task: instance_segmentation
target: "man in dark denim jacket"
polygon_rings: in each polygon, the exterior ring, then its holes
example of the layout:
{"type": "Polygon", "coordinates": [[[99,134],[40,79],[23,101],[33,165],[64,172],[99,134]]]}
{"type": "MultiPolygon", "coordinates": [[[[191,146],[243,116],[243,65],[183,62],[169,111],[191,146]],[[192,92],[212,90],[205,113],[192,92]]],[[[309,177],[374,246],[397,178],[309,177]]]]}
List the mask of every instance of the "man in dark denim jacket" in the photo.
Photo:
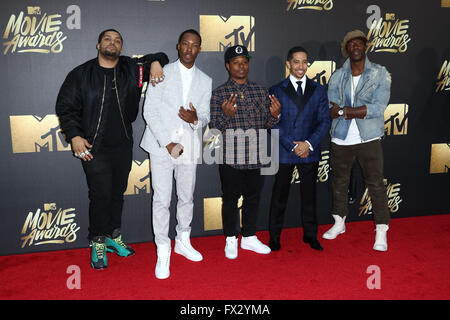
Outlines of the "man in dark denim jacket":
{"type": "Polygon", "coordinates": [[[388,104],[390,95],[391,77],[386,68],[371,62],[366,56],[366,48],[367,38],[362,31],[355,30],[347,33],[341,45],[342,55],[347,59],[342,67],[331,76],[328,86],[328,96],[330,103],[331,131],[331,166],[333,174],[332,186],[333,190],[333,206],[332,213],[335,223],[322,237],[326,239],[334,239],[340,234],[345,233],[345,219],[348,213],[347,198],[351,168],[355,158],[358,158],[372,202],[376,231],[375,243],[373,249],[379,251],[387,251],[387,240],[386,235],[390,218],[387,202],[386,188],[383,179],[383,157],[381,139],[384,134],[384,112],[388,104]]]}

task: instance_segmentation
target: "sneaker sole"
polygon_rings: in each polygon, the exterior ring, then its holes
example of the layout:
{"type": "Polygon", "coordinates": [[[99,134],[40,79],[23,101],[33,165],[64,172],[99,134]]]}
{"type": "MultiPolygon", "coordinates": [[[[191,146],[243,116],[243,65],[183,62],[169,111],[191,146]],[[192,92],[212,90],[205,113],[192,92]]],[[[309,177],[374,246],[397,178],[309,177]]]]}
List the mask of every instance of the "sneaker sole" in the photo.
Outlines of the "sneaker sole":
{"type": "Polygon", "coordinates": [[[155,277],[160,280],[162,280],[166,279],[170,277],[170,273],[166,276],[162,276],[158,277],[155,273],[155,277]]]}
{"type": "Polygon", "coordinates": [[[136,253],[131,253],[127,255],[121,255],[118,250],[117,250],[113,247],[107,247],[107,252],[116,253],[116,255],[120,256],[121,257],[129,257],[134,255],[136,253]]]}
{"type": "Polygon", "coordinates": [[[108,267],[107,266],[98,268],[93,265],[95,264],[91,263],[91,267],[95,270],[104,270],[108,267]]]}
{"type": "Polygon", "coordinates": [[[199,262],[203,260],[203,257],[202,257],[199,259],[197,259],[189,257],[176,247],[174,248],[174,252],[185,257],[187,259],[194,262],[199,262]]]}
{"type": "Polygon", "coordinates": [[[237,259],[238,255],[237,254],[234,256],[235,255],[231,256],[230,256],[225,253],[225,257],[228,259],[233,260],[237,259]]]}
{"type": "Polygon", "coordinates": [[[270,254],[271,251],[267,252],[261,252],[249,247],[244,246],[246,245],[242,246],[242,243],[241,245],[241,249],[247,250],[260,254],[270,254]]]}
{"type": "Polygon", "coordinates": [[[321,237],[324,239],[331,240],[335,239],[341,234],[345,233],[345,229],[344,231],[342,231],[339,233],[334,237],[326,237],[325,234],[321,237]]]}

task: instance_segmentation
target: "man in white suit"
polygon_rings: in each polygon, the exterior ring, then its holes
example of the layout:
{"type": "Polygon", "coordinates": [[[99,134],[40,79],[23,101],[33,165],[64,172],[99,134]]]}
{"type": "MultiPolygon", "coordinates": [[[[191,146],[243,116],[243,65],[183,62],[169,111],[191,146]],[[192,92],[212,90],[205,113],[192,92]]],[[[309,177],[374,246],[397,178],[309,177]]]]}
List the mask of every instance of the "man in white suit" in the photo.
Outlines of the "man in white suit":
{"type": "Polygon", "coordinates": [[[157,251],[157,261],[155,269],[155,276],[159,279],[169,278],[170,272],[171,241],[168,235],[169,229],[170,213],[169,209],[171,201],[173,176],[175,177],[178,202],[176,216],[177,220],[175,244],[174,251],[192,261],[200,261],[204,258],[190,243],[190,225],[193,215],[193,194],[195,186],[196,172],[196,165],[201,158],[201,150],[202,127],[208,124],[210,117],[210,100],[212,88],[212,79],[195,66],[195,60],[201,49],[201,35],[196,31],[191,29],[183,32],[179,37],[177,47],[179,59],[175,62],[166,65],[164,69],[165,81],[158,85],[147,90],[143,113],[146,123],[146,129],[140,146],[149,153],[151,166],[151,179],[153,191],[153,226],[157,251]]]}

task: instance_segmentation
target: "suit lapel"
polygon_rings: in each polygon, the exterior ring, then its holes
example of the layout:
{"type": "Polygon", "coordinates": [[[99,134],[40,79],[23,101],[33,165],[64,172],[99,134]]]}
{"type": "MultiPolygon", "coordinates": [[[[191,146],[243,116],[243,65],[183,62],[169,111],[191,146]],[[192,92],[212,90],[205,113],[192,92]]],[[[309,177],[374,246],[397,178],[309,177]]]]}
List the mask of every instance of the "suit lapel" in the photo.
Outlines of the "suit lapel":
{"type": "Polygon", "coordinates": [[[283,92],[297,105],[299,101],[299,98],[289,78],[287,78],[283,84],[282,87],[283,92]]]}
{"type": "Polygon", "coordinates": [[[307,79],[304,93],[302,98],[299,99],[299,103],[297,104],[298,110],[297,116],[296,117],[296,121],[299,118],[301,113],[307,104],[314,93],[316,87],[312,80],[311,81],[308,77],[307,79]]]}
{"type": "Polygon", "coordinates": [[[178,62],[174,62],[172,66],[172,70],[171,71],[172,77],[171,81],[166,84],[170,87],[170,89],[173,93],[172,98],[169,100],[174,100],[173,107],[174,105],[177,109],[178,112],[179,107],[183,105],[183,89],[182,85],[181,72],[177,63],[178,62]]]}
{"type": "Polygon", "coordinates": [[[315,84],[312,80],[308,79],[307,79],[304,96],[305,105],[307,103],[314,93],[315,89],[316,89],[316,85],[315,84]]]}

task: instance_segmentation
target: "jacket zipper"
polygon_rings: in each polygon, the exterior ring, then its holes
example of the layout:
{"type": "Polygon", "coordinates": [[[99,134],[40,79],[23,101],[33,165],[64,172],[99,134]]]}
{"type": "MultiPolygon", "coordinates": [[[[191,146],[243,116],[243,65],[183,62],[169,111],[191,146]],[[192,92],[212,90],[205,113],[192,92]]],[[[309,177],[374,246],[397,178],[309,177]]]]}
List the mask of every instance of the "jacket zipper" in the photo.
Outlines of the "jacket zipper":
{"type": "Polygon", "coordinates": [[[97,136],[101,120],[102,116],[103,109],[104,103],[105,94],[106,88],[106,74],[104,77],[104,84],[102,100],[100,112],[100,115],[98,121],[96,130],[92,143],[92,148],[93,148],[95,140],[97,136]]]}
{"type": "Polygon", "coordinates": [[[128,140],[130,139],[128,135],[124,121],[124,120],[120,103],[118,92],[118,87],[116,77],[116,70],[114,67],[114,79],[115,89],[118,105],[119,110],[121,117],[124,130],[126,136],[128,140]]]}

